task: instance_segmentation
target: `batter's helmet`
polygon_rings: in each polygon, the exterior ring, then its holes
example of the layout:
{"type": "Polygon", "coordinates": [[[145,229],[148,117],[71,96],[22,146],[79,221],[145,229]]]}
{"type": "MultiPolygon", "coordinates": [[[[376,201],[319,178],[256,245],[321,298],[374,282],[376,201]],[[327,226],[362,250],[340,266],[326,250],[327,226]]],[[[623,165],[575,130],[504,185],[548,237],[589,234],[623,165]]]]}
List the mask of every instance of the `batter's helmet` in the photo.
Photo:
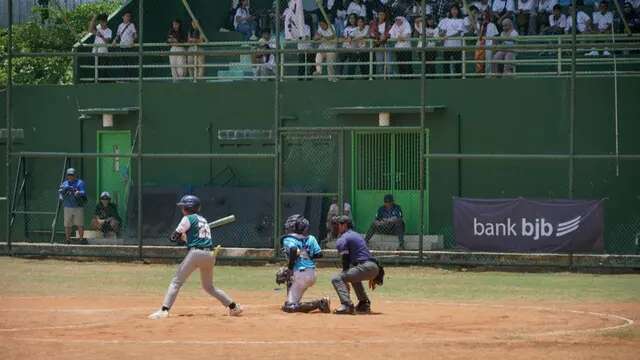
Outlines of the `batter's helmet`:
{"type": "Polygon", "coordinates": [[[284,224],[285,233],[294,233],[302,235],[308,235],[310,224],[308,220],[304,216],[297,214],[288,217],[284,224]]]}
{"type": "Polygon", "coordinates": [[[176,205],[188,211],[194,212],[198,212],[200,210],[201,204],[200,200],[197,196],[191,195],[184,195],[176,205]]]}

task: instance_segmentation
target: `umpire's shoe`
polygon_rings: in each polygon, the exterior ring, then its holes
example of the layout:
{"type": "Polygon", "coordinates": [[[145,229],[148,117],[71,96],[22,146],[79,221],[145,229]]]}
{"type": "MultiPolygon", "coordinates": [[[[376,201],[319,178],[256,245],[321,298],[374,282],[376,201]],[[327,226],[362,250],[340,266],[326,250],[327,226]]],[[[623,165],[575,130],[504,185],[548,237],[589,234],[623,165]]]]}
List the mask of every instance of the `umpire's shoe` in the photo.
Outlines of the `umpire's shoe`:
{"type": "Polygon", "coordinates": [[[341,304],[338,308],[334,310],[334,314],[339,315],[355,315],[355,309],[353,305],[354,304],[341,304]]]}
{"type": "Polygon", "coordinates": [[[356,313],[361,314],[370,314],[371,312],[371,308],[370,301],[366,300],[364,301],[359,301],[355,308],[356,313]]]}

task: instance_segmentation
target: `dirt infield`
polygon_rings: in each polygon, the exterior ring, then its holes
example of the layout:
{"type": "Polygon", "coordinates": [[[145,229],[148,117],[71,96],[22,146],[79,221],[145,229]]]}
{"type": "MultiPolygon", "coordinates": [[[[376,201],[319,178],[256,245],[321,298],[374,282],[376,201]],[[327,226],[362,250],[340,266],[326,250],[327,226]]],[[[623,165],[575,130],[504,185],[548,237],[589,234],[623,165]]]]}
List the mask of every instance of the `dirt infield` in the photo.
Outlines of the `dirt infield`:
{"type": "Polygon", "coordinates": [[[409,300],[379,300],[374,303],[374,314],[365,316],[340,316],[321,314],[284,314],[278,310],[283,294],[266,292],[246,292],[235,295],[245,306],[245,315],[239,318],[228,317],[221,306],[214,304],[204,296],[179,298],[170,318],[160,321],[147,320],[146,315],[157,307],[159,299],[155,297],[31,297],[3,296],[0,311],[0,351],[3,359],[113,359],[119,356],[124,358],[169,359],[224,358],[231,359],[335,358],[401,359],[450,358],[562,358],[637,359],[640,347],[636,336],[625,336],[626,332],[637,332],[640,318],[640,305],[635,303],[547,303],[489,302],[467,303],[409,300]]]}

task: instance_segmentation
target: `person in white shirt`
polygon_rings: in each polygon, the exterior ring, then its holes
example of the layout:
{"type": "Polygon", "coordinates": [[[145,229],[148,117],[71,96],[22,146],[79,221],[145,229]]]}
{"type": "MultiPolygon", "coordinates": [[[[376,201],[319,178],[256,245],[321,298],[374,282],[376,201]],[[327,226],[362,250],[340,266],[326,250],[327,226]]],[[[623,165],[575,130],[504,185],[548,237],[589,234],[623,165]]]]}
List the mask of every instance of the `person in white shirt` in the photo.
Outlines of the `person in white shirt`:
{"type": "MultiPolygon", "coordinates": [[[[599,4],[599,10],[593,13],[592,18],[592,29],[594,33],[609,33],[612,31],[613,21],[613,14],[608,10],[608,1],[601,1],[599,4]]],[[[595,49],[593,49],[584,55],[588,56],[598,56],[599,52],[595,49]]],[[[603,56],[609,56],[610,52],[606,48],[603,52],[603,56]]]]}
{"type": "MultiPolygon", "coordinates": [[[[315,63],[315,54],[312,52],[298,52],[298,61],[301,65],[298,67],[298,75],[306,80],[310,80],[312,79],[308,76],[313,73],[312,67],[309,65],[315,63]]],[[[310,26],[305,23],[302,30],[299,34],[297,46],[298,50],[303,51],[308,51],[314,47],[310,41],[311,37],[311,31],[310,26]]],[[[305,20],[312,20],[308,17],[305,17],[305,20]]]]}
{"type": "Polygon", "coordinates": [[[599,11],[593,13],[593,22],[594,32],[605,33],[610,32],[613,24],[613,13],[609,11],[609,5],[607,1],[601,1],[599,4],[599,11]]]}
{"type": "MultiPolygon", "coordinates": [[[[171,45],[170,52],[185,52],[185,47],[180,45],[187,42],[186,36],[182,28],[182,22],[178,18],[172,21],[167,38],[167,42],[171,45]]],[[[170,55],[169,60],[171,68],[172,77],[174,81],[184,78],[186,71],[185,65],[186,63],[186,55],[170,55]]]]}
{"type": "Polygon", "coordinates": [[[108,52],[108,45],[111,41],[112,33],[108,26],[108,14],[101,14],[93,17],[89,25],[89,33],[94,35],[94,45],[92,52],[96,55],[94,59],[94,65],[96,68],[95,74],[100,78],[106,77],[105,71],[100,69],[100,67],[108,64],[108,58],[99,56],[99,54],[106,53],[108,52]]]}
{"type": "Polygon", "coordinates": [[[108,49],[107,45],[111,42],[112,36],[112,31],[109,29],[107,21],[108,21],[108,15],[104,13],[93,17],[90,23],[89,28],[89,33],[94,34],[94,45],[98,45],[92,48],[92,53],[107,53],[108,49]]]}
{"type": "Polygon", "coordinates": [[[256,27],[256,23],[255,18],[250,12],[248,0],[240,0],[239,5],[236,10],[234,18],[234,26],[235,30],[243,35],[243,39],[246,41],[250,40],[251,38],[255,36],[256,27]]]}
{"type": "Polygon", "coordinates": [[[389,32],[390,38],[394,43],[394,47],[397,49],[408,49],[405,51],[396,51],[395,53],[398,64],[397,65],[399,74],[405,75],[413,73],[411,64],[404,64],[412,61],[411,44],[410,40],[412,32],[411,26],[407,20],[403,17],[397,16],[389,32]]]}
{"type": "MultiPolygon", "coordinates": [[[[357,20],[357,27],[350,32],[350,39],[352,47],[357,50],[351,60],[361,63],[358,66],[360,70],[361,78],[368,78],[369,74],[369,52],[365,50],[361,50],[368,47],[369,28],[364,17],[359,17],[357,20]]],[[[353,73],[355,75],[355,67],[353,73]]]]}
{"type": "MultiPolygon", "coordinates": [[[[138,50],[134,46],[135,42],[137,39],[137,31],[135,25],[132,21],[132,13],[128,11],[124,13],[122,18],[123,22],[117,27],[116,35],[113,40],[113,44],[119,44],[118,51],[123,52],[133,52],[138,50]]],[[[124,67],[122,73],[125,79],[137,76],[138,72],[136,66],[138,63],[138,58],[131,56],[125,56],[118,59],[119,64],[124,67]]]]}
{"type": "Polygon", "coordinates": [[[549,35],[551,34],[555,34],[559,35],[564,33],[564,30],[567,26],[567,20],[566,16],[562,12],[560,4],[556,4],[553,8],[553,12],[548,18],[548,22],[549,26],[546,28],[544,33],[549,35]]]}
{"type": "MultiPolygon", "coordinates": [[[[354,12],[348,16],[347,25],[343,31],[341,40],[343,48],[348,49],[353,49],[352,38],[353,32],[357,27],[357,20],[358,16],[354,12]]],[[[354,71],[354,65],[350,64],[352,62],[357,62],[357,57],[355,53],[342,53],[338,55],[339,63],[347,62],[349,64],[343,64],[341,67],[341,75],[351,75],[354,71]]]]}
{"type": "Polygon", "coordinates": [[[515,8],[513,0],[492,0],[491,10],[493,14],[496,18],[496,23],[501,24],[503,20],[509,18],[509,19],[513,18],[513,15],[515,11],[515,8]]]}
{"type": "Polygon", "coordinates": [[[479,1],[474,1],[471,5],[476,7],[480,13],[484,14],[486,11],[486,10],[491,8],[489,2],[489,0],[481,0],[479,1]]]}
{"type": "MultiPolygon", "coordinates": [[[[463,45],[462,39],[453,39],[451,38],[462,36],[465,32],[465,27],[464,20],[460,16],[460,11],[458,5],[454,4],[449,9],[448,17],[441,20],[438,25],[439,36],[444,39],[444,47],[459,47],[463,45]]],[[[446,74],[454,73],[456,76],[461,75],[461,50],[453,50],[449,51],[444,51],[443,54],[444,61],[450,62],[444,65],[444,69],[446,74]]]]}
{"type": "MultiPolygon", "coordinates": [[[[578,10],[576,15],[576,19],[577,25],[576,27],[577,33],[583,33],[590,32],[591,28],[591,23],[592,25],[591,19],[584,11],[578,10]]],[[[572,31],[572,25],[573,23],[571,14],[566,19],[566,24],[565,33],[570,34],[572,31]]],[[[571,7],[568,14],[572,13],[571,7]]]]}
{"type": "MultiPolygon", "coordinates": [[[[435,24],[433,14],[429,14],[425,16],[426,22],[425,27],[424,25],[425,36],[427,40],[426,45],[427,48],[433,48],[436,44],[435,40],[438,36],[438,30],[435,24]]],[[[436,51],[425,51],[425,72],[429,74],[436,74],[435,65],[433,62],[436,57],[436,51]]],[[[419,17],[415,19],[414,27],[416,35],[414,36],[421,38],[423,29],[423,23],[422,18],[419,17]]],[[[420,48],[422,47],[422,39],[418,43],[417,47],[420,48]]]]}
{"type": "MultiPolygon", "coordinates": [[[[314,39],[321,42],[317,48],[321,50],[328,49],[332,49],[336,47],[336,37],[333,31],[324,19],[321,19],[316,33],[314,39]]],[[[317,52],[315,60],[316,66],[316,70],[313,75],[317,76],[322,75],[323,62],[329,63],[326,65],[329,81],[336,81],[335,77],[334,64],[336,60],[336,52],[317,52]]]]}
{"type": "Polygon", "coordinates": [[[536,15],[537,0],[517,0],[517,13],[516,18],[518,26],[518,30],[520,34],[527,35],[535,35],[536,33],[537,22],[536,19],[537,13],[536,15]]]}
{"type": "MultiPolygon", "coordinates": [[[[275,55],[266,53],[264,54],[257,54],[255,58],[256,65],[255,72],[256,77],[258,80],[265,81],[274,76],[275,76],[275,55]]],[[[271,35],[270,30],[266,29],[262,31],[261,37],[258,42],[258,48],[267,50],[271,49],[275,49],[275,44],[271,39],[271,35]]]]}
{"type": "Polygon", "coordinates": [[[366,17],[367,13],[366,5],[362,4],[362,0],[353,0],[349,5],[346,12],[348,16],[349,15],[354,14],[359,17],[366,17]]]}
{"type": "Polygon", "coordinates": [[[538,0],[537,11],[537,29],[539,34],[545,34],[549,26],[548,19],[553,13],[553,8],[558,4],[558,0],[538,0]]]}
{"type": "MultiPolygon", "coordinates": [[[[500,36],[499,44],[507,46],[512,46],[516,44],[514,39],[518,36],[518,32],[513,28],[513,22],[509,19],[504,19],[502,23],[503,30],[500,36]]],[[[508,74],[513,73],[513,69],[514,65],[510,63],[493,63],[493,72],[497,74],[501,73],[508,74]]],[[[515,57],[515,52],[511,51],[500,50],[495,53],[494,61],[512,61],[515,57]]]]}
{"type": "MultiPolygon", "coordinates": [[[[387,42],[389,38],[389,32],[392,25],[389,21],[389,18],[386,9],[382,9],[377,13],[377,18],[370,23],[370,37],[374,39],[373,45],[377,48],[385,48],[388,46],[387,42]]],[[[391,68],[388,63],[391,58],[391,53],[386,51],[376,51],[375,54],[376,64],[377,62],[376,70],[376,74],[382,74],[386,75],[391,73],[391,68]]]]}

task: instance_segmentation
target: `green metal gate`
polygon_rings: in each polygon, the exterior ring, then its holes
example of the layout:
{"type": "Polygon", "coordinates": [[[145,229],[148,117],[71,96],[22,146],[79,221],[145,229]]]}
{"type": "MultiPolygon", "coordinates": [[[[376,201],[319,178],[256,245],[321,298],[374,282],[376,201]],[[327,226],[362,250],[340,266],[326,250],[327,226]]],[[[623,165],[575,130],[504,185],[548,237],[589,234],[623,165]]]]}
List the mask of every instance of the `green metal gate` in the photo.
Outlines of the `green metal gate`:
{"type": "MultiPolygon", "coordinates": [[[[420,223],[420,173],[420,132],[395,132],[391,133],[373,132],[354,132],[352,136],[352,179],[353,211],[356,228],[359,232],[364,232],[375,217],[378,207],[382,205],[384,194],[393,194],[397,204],[403,208],[407,234],[418,234],[420,223]]],[[[424,218],[425,232],[428,231],[428,166],[425,166],[424,218]]],[[[424,131],[426,149],[428,149],[428,132],[424,131]]]]}

